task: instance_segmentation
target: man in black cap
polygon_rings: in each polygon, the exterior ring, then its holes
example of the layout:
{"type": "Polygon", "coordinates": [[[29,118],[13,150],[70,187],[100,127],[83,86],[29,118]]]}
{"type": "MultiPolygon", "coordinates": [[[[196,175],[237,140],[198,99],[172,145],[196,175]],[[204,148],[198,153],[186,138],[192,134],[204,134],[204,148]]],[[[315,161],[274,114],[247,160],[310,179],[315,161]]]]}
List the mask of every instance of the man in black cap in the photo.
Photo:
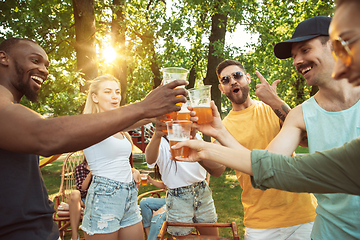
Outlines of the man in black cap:
{"type": "MultiPolygon", "coordinates": [[[[300,142],[301,134],[307,133],[309,152],[321,151],[341,146],[360,135],[360,100],[360,89],[352,87],[345,79],[336,81],[332,77],[332,72],[336,62],[332,56],[332,46],[329,40],[328,29],[332,18],[321,16],[317,16],[301,22],[297,27],[291,39],[277,44],[274,49],[275,55],[281,59],[292,57],[295,68],[305,78],[308,85],[317,85],[320,89],[315,95],[300,105],[291,110],[287,117],[281,130],[277,136],[270,144],[267,149],[271,152],[279,153],[290,156],[300,142]]],[[[314,194],[318,201],[317,214],[311,236],[312,239],[360,239],[360,231],[360,197],[346,194],[314,194]]]]}

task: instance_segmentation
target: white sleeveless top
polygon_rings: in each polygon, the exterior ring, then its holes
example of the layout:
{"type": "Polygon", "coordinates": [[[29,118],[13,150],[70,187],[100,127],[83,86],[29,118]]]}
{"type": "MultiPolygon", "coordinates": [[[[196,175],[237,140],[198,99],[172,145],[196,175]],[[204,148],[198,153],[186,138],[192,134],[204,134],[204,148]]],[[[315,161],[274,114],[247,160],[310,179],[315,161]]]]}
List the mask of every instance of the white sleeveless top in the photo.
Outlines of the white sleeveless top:
{"type": "MultiPolygon", "coordinates": [[[[152,164],[148,164],[148,168],[153,168],[157,162],[163,183],[170,189],[188,186],[194,183],[202,181],[206,178],[206,170],[197,162],[186,162],[174,161],[170,159],[171,155],[170,150],[170,145],[168,141],[162,136],[161,141],[159,148],[159,154],[156,162],[152,164]]],[[[200,135],[196,134],[196,139],[201,139],[200,135]]]]}
{"type": "Polygon", "coordinates": [[[121,182],[125,182],[127,183],[133,180],[129,158],[131,154],[132,150],[132,146],[128,139],[125,136],[124,139],[119,139],[112,136],[102,141],[83,150],[85,156],[87,160],[89,167],[91,171],[93,176],[99,176],[121,182]]]}

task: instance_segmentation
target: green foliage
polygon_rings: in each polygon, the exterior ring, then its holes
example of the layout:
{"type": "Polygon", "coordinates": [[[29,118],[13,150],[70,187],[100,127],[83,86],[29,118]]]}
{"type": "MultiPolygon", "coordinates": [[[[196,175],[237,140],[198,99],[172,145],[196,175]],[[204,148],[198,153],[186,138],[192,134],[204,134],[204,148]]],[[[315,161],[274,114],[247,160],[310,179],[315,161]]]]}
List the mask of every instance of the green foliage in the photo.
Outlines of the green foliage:
{"type": "Polygon", "coordinates": [[[22,101],[23,104],[46,116],[56,116],[73,114],[77,114],[81,112],[81,107],[84,102],[84,96],[79,91],[81,83],[83,84],[79,75],[76,71],[76,59],[73,46],[74,40],[74,24],[71,0],[62,1],[62,0],[16,0],[12,1],[4,1],[0,2],[1,9],[0,20],[2,27],[0,30],[0,41],[5,38],[16,37],[30,38],[36,41],[47,53],[51,62],[50,69],[50,76],[43,86],[39,96],[39,103],[31,103],[25,97],[22,101]]]}
{"type": "MultiPolygon", "coordinates": [[[[310,97],[311,89],[293,67],[291,59],[279,60],[273,54],[274,44],[290,38],[297,24],[307,18],[318,15],[332,16],[334,7],[334,0],[313,0],[309,1],[297,0],[228,0],[184,0],[167,2],[138,0],[119,1],[121,5],[114,5],[112,0],[94,0],[96,25],[96,34],[100,74],[110,73],[111,69],[119,67],[105,62],[101,52],[111,41],[110,33],[112,28],[112,21],[120,17],[116,11],[121,10],[125,20],[121,23],[126,27],[126,33],[118,32],[126,35],[126,44],[118,51],[127,64],[127,98],[130,103],[142,99],[161,79],[160,68],[168,66],[177,66],[194,70],[194,85],[202,85],[206,74],[210,32],[213,14],[223,14],[227,16],[226,31],[231,33],[240,25],[245,25],[247,31],[258,35],[258,40],[243,47],[236,48],[222,45],[221,41],[213,43],[216,55],[223,59],[236,59],[242,62],[252,77],[250,96],[256,98],[254,94],[255,86],[259,82],[254,72],[258,69],[270,83],[277,79],[282,80],[278,85],[278,95],[293,107],[310,97]],[[251,47],[253,51],[247,51],[244,47],[251,47]]],[[[44,85],[40,94],[39,103],[30,103],[25,99],[21,102],[42,114],[56,116],[80,113],[85,95],[78,90],[84,83],[76,69],[75,28],[72,0],[19,0],[9,1],[1,0],[0,5],[0,40],[11,37],[24,37],[36,40],[47,52],[51,61],[49,80],[44,85]]],[[[222,96],[222,109],[226,112],[230,110],[228,100],[222,96]]],[[[225,26],[225,22],[220,22],[219,27],[225,26]]]]}
{"type": "Polygon", "coordinates": [[[280,60],[274,56],[273,49],[276,43],[290,39],[298,23],[308,18],[320,15],[331,16],[334,8],[334,1],[315,0],[309,1],[279,0],[270,0],[249,6],[248,11],[243,22],[247,24],[247,30],[251,32],[259,34],[258,42],[249,45],[255,50],[236,57],[245,64],[244,65],[252,76],[252,90],[251,94],[253,94],[255,89],[256,81],[260,83],[253,71],[257,70],[260,71],[264,77],[268,80],[270,84],[275,80],[280,79],[281,81],[277,86],[277,91],[280,97],[292,107],[294,107],[310,97],[311,87],[307,86],[305,81],[302,76],[298,73],[292,65],[292,59],[280,60]]]}

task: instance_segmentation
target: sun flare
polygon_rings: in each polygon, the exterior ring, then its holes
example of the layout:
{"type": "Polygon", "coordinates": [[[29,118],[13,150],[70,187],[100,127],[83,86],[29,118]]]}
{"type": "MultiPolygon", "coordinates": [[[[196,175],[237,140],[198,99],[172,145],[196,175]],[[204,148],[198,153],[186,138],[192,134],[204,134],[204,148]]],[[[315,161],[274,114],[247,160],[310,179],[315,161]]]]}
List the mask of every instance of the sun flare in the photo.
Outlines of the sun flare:
{"type": "Polygon", "coordinates": [[[103,56],[105,60],[105,61],[109,63],[114,61],[116,57],[116,51],[110,46],[106,48],[103,51],[103,56]]]}

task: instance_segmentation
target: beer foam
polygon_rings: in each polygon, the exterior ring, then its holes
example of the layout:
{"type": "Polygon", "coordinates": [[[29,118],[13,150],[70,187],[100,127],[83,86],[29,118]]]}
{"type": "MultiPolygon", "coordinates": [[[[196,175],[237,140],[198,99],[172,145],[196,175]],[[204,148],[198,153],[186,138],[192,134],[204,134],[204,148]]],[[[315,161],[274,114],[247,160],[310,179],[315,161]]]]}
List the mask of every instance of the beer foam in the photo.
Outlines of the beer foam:
{"type": "Polygon", "coordinates": [[[170,137],[169,135],[169,141],[185,141],[190,139],[186,137],[170,137]]]}
{"type": "Polygon", "coordinates": [[[196,107],[205,107],[209,108],[210,107],[210,103],[208,104],[202,104],[193,106],[193,108],[196,107]]]}

